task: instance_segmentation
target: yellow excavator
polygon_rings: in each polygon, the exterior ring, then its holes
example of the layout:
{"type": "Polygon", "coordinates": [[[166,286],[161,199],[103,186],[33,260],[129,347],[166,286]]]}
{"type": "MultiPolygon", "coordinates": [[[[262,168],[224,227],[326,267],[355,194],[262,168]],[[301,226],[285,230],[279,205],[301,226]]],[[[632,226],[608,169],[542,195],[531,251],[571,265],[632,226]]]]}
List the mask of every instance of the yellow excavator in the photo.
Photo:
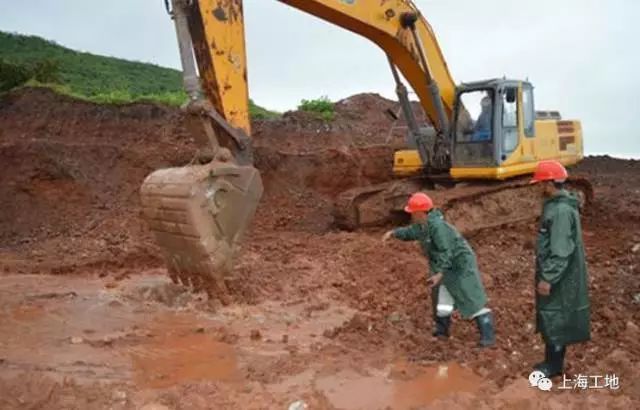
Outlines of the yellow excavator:
{"type": "MultiPolygon", "coordinates": [[[[583,141],[580,121],[562,120],[558,112],[535,112],[533,87],[529,82],[503,78],[455,85],[431,26],[411,0],[277,0],[367,38],[386,53],[408,131],[406,149],[395,152],[393,170],[398,179],[389,183],[350,190],[340,195],[336,203],[336,222],[348,228],[385,223],[401,208],[409,194],[418,190],[432,190],[438,201],[462,229],[492,227],[533,217],[539,207],[535,200],[535,188],[523,182],[525,176],[532,173],[538,161],[554,158],[566,165],[574,165],[583,158],[583,141]],[[429,127],[418,123],[402,78],[409,83],[429,121],[429,127]]],[[[226,293],[224,277],[231,270],[240,239],[254,215],[263,191],[260,174],[253,164],[249,108],[243,5],[242,0],[165,0],[165,5],[175,24],[183,70],[184,85],[190,100],[185,107],[189,115],[188,126],[203,148],[205,164],[158,170],[147,177],[141,188],[143,214],[165,254],[171,278],[219,298],[226,293]]],[[[591,195],[589,184],[578,180],[576,185],[586,198],[591,195]]]]}

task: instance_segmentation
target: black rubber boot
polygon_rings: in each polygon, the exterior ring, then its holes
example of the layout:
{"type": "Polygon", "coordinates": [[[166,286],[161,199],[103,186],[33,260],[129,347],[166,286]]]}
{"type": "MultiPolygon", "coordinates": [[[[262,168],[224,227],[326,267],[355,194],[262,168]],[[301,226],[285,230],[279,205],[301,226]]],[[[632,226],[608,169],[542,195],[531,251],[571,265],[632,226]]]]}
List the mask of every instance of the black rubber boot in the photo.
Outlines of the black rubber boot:
{"type": "Polygon", "coordinates": [[[475,318],[481,337],[479,343],[479,347],[489,347],[495,345],[495,333],[492,314],[489,312],[475,318]]]}
{"type": "Polygon", "coordinates": [[[543,372],[546,378],[551,378],[563,374],[564,366],[564,359],[566,350],[566,346],[554,345],[545,345],[545,361],[534,366],[534,369],[543,372]]]}
{"type": "Polygon", "coordinates": [[[538,370],[543,371],[540,369],[550,366],[551,360],[551,353],[552,347],[551,349],[550,345],[545,345],[545,358],[543,362],[538,363],[533,366],[534,370],[538,370]]]}
{"type": "Polygon", "coordinates": [[[441,337],[448,338],[450,334],[449,335],[449,330],[451,323],[451,316],[441,317],[435,316],[435,329],[432,334],[436,337],[441,337]]]}

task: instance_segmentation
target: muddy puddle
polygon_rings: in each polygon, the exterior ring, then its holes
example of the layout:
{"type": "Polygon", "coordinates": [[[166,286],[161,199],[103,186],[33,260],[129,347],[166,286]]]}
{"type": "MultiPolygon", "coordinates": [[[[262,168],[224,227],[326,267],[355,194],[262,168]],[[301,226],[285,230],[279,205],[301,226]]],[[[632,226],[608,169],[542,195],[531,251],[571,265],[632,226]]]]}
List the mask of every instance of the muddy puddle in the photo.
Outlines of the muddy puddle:
{"type": "Polygon", "coordinates": [[[264,390],[275,396],[294,398],[314,392],[323,395],[334,408],[371,410],[381,408],[406,409],[421,407],[449,394],[475,391],[481,380],[468,370],[454,363],[432,367],[427,367],[405,362],[397,362],[379,369],[363,364],[333,367],[312,352],[331,340],[322,337],[322,332],[340,326],[354,313],[343,305],[322,303],[282,304],[270,302],[255,306],[237,306],[213,312],[184,307],[171,307],[156,301],[155,293],[144,289],[164,289],[166,277],[149,276],[122,282],[113,289],[98,279],[80,278],[62,279],[25,276],[17,277],[5,276],[0,284],[0,344],[4,353],[1,366],[5,374],[18,376],[25,371],[35,371],[55,378],[74,377],[81,382],[102,381],[124,382],[141,390],[154,390],[212,382],[232,391],[243,392],[258,378],[262,381],[264,390]],[[295,355],[309,354],[308,368],[297,373],[295,355]],[[139,288],[151,299],[130,299],[129,294],[140,295],[139,288]],[[14,291],[24,287],[39,290],[19,294],[14,291]],[[291,356],[289,347],[294,347],[296,354],[291,356]]]}
{"type": "Polygon", "coordinates": [[[416,367],[403,363],[397,363],[382,370],[368,370],[366,376],[350,370],[316,379],[315,384],[316,388],[324,394],[334,407],[341,409],[390,409],[407,410],[427,405],[435,400],[454,393],[475,393],[482,380],[470,370],[464,368],[455,363],[450,363],[427,367],[416,367]]]}
{"type": "Polygon", "coordinates": [[[242,378],[238,370],[236,352],[231,345],[217,341],[213,335],[204,333],[204,328],[198,328],[196,320],[192,315],[182,314],[166,314],[155,319],[150,329],[151,341],[142,345],[130,349],[135,383],[142,387],[150,387],[157,388],[175,385],[185,382],[206,381],[218,381],[237,382],[242,378]]]}

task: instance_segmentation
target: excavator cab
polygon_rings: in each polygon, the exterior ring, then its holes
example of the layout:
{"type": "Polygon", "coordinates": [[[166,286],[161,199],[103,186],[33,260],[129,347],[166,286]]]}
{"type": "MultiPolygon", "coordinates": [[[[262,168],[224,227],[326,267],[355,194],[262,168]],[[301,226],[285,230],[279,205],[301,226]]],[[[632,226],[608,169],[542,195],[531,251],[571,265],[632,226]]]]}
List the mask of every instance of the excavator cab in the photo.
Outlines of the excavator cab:
{"type": "Polygon", "coordinates": [[[498,167],[509,158],[510,154],[518,147],[520,134],[519,108],[533,110],[533,104],[527,107],[522,107],[521,96],[522,83],[529,89],[530,84],[509,80],[492,80],[461,85],[457,90],[454,114],[454,121],[451,134],[453,149],[452,164],[453,168],[493,168],[498,167]]]}
{"type": "MultiPolygon", "coordinates": [[[[496,79],[469,83],[464,83],[456,87],[450,128],[447,137],[451,151],[450,166],[447,171],[455,179],[502,179],[503,166],[525,159],[513,155],[521,145],[531,146],[526,143],[535,139],[535,124],[531,120],[535,114],[533,103],[532,85],[527,82],[503,79],[496,79]]],[[[424,162],[421,158],[414,134],[410,133],[408,149],[397,151],[394,160],[394,173],[398,176],[409,176],[424,173],[424,162]]],[[[428,126],[422,134],[428,139],[434,139],[437,132],[428,126]]]]}
{"type": "MultiPolygon", "coordinates": [[[[462,84],[457,88],[451,133],[452,155],[452,167],[449,174],[455,179],[482,179],[501,180],[526,173],[533,167],[541,152],[540,147],[544,139],[553,138],[551,132],[544,132],[545,138],[536,137],[535,110],[533,96],[533,87],[529,82],[505,79],[495,79],[486,81],[462,84]]],[[[575,154],[567,160],[575,162],[575,154]]]]}

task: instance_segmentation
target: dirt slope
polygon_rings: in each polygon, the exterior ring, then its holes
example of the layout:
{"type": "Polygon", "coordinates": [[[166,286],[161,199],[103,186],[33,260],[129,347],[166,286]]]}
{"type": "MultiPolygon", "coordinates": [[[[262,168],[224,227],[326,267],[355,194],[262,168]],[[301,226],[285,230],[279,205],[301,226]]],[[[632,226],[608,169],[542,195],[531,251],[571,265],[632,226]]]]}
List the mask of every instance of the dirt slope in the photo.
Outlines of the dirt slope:
{"type": "MultiPolygon", "coordinates": [[[[7,169],[0,177],[0,246],[17,257],[9,263],[24,272],[69,271],[80,265],[111,265],[116,259],[129,265],[139,260],[145,264],[154,262],[156,253],[138,216],[139,199],[137,191],[143,178],[154,169],[187,164],[194,155],[195,144],[184,128],[179,110],[148,104],[137,104],[123,107],[103,106],[75,101],[43,89],[26,89],[9,96],[0,102],[0,158],[7,169]],[[25,257],[30,259],[27,264],[20,263],[25,257]]],[[[390,177],[392,151],[386,142],[392,120],[382,114],[386,108],[397,108],[394,103],[371,94],[353,97],[337,104],[337,120],[327,129],[323,122],[306,113],[289,113],[279,120],[253,124],[256,131],[257,166],[263,171],[267,192],[262,218],[265,224],[282,223],[268,216],[282,207],[273,205],[270,195],[292,199],[291,190],[321,202],[346,188],[384,181],[390,177]],[[371,117],[380,118],[375,122],[367,122],[371,117]]]]}

